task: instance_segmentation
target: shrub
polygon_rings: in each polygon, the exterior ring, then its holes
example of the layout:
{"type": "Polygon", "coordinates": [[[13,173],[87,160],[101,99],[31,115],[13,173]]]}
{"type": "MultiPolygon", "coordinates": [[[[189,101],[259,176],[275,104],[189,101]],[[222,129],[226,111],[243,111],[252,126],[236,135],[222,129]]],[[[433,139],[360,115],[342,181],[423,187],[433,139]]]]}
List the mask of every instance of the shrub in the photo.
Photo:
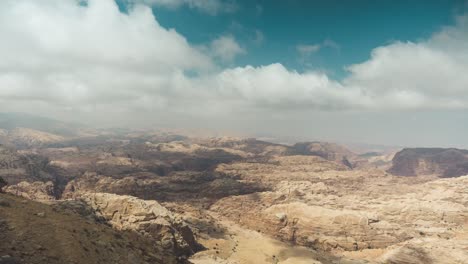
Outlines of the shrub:
{"type": "Polygon", "coordinates": [[[1,176],[0,179],[0,192],[2,192],[3,187],[4,187],[8,184],[1,176]]]}

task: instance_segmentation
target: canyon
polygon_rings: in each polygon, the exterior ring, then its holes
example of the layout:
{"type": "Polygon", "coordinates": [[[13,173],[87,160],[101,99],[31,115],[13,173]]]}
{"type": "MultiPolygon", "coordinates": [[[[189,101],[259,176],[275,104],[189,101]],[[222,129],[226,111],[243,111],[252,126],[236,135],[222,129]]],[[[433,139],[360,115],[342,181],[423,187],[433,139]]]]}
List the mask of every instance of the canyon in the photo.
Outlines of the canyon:
{"type": "Polygon", "coordinates": [[[68,126],[60,124],[47,130],[36,127],[5,127],[2,131],[0,151],[0,176],[5,182],[0,195],[0,240],[10,242],[0,244],[0,263],[143,263],[192,263],[199,264],[222,263],[277,263],[468,263],[468,190],[467,151],[459,149],[407,148],[396,151],[368,152],[354,152],[342,145],[319,141],[290,144],[272,143],[251,138],[217,137],[201,137],[167,131],[119,131],[82,129],[73,133],[58,129],[68,126]]]}

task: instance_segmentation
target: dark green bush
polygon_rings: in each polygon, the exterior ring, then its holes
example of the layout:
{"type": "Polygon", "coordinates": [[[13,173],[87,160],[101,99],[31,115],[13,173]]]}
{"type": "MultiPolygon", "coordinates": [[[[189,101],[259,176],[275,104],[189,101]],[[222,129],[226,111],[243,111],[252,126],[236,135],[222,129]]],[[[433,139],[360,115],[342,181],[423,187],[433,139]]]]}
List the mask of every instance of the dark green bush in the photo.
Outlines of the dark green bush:
{"type": "Polygon", "coordinates": [[[1,176],[0,179],[0,192],[2,192],[2,188],[6,186],[8,184],[1,176]]]}

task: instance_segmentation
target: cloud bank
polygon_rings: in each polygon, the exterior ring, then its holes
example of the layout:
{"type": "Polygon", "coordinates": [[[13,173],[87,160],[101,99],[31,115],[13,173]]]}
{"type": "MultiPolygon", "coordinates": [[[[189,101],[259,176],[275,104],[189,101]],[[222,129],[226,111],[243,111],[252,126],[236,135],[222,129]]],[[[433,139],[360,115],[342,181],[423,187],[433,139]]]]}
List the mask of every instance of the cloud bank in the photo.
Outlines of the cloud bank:
{"type": "MultiPolygon", "coordinates": [[[[202,117],[231,116],[248,113],[257,114],[295,113],[305,111],[354,111],[444,109],[468,109],[468,18],[460,17],[456,26],[444,28],[428,39],[420,42],[396,42],[373,49],[369,61],[348,66],[348,77],[338,82],[319,72],[299,72],[286,68],[280,63],[255,67],[251,66],[224,68],[216,61],[232,61],[236,56],[247,52],[230,36],[223,36],[201,48],[191,44],[178,32],[159,25],[149,6],[136,3],[127,13],[121,13],[113,0],[88,0],[85,6],[74,0],[5,0],[0,7],[0,103],[3,111],[23,111],[51,115],[97,117],[106,118],[110,116],[139,115],[143,119],[163,116],[170,120],[178,116],[202,117]]],[[[165,5],[197,5],[214,3],[219,1],[187,1],[146,0],[142,2],[165,5]]],[[[311,52],[314,48],[304,47],[304,52],[311,52]]]]}

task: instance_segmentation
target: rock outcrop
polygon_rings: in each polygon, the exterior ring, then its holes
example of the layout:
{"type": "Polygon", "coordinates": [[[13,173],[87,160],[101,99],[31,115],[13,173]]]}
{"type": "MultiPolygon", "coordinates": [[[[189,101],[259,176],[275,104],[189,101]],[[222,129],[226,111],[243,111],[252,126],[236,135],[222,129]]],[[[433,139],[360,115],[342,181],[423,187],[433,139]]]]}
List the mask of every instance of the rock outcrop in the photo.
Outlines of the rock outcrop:
{"type": "Polygon", "coordinates": [[[11,185],[7,186],[4,190],[5,192],[10,193],[14,195],[23,197],[31,200],[42,201],[50,201],[56,199],[54,191],[54,185],[51,181],[45,182],[41,182],[33,182],[32,183],[26,182],[21,182],[15,185],[11,185]]]}
{"type": "Polygon", "coordinates": [[[24,153],[11,148],[0,145],[0,176],[11,185],[24,181],[32,182],[37,181],[42,181],[44,182],[53,180],[53,176],[49,172],[49,162],[47,158],[42,156],[30,153],[24,153]]]}
{"type": "Polygon", "coordinates": [[[262,163],[239,162],[230,164],[222,164],[217,167],[215,171],[227,177],[236,178],[243,182],[260,185],[268,189],[274,187],[280,182],[285,180],[294,181],[300,181],[309,179],[327,171],[346,171],[350,170],[347,166],[315,156],[282,156],[272,158],[262,163]]]}
{"type": "Polygon", "coordinates": [[[468,254],[467,250],[468,246],[468,240],[466,234],[464,237],[460,236],[453,239],[433,238],[416,238],[400,244],[390,247],[383,255],[376,259],[376,263],[387,264],[398,264],[405,263],[418,264],[439,263],[443,264],[448,263],[465,263],[468,258],[468,254]]]}
{"type": "Polygon", "coordinates": [[[146,237],[151,238],[154,243],[177,256],[184,259],[203,248],[197,243],[190,227],[179,217],[172,213],[155,201],[143,200],[131,196],[102,193],[75,193],[75,199],[81,199],[89,205],[113,226],[118,230],[136,231],[146,237]]]}
{"type": "MultiPolygon", "coordinates": [[[[358,253],[347,252],[368,252],[366,256],[379,255],[402,245],[415,249],[414,254],[405,249],[389,255],[384,263],[404,263],[397,259],[411,259],[404,254],[408,254],[421,263],[427,263],[423,254],[417,252],[425,252],[435,244],[426,243],[421,251],[416,250],[421,247],[418,241],[446,240],[452,242],[444,244],[445,250],[462,253],[467,241],[454,242],[459,238],[468,236],[464,228],[468,220],[468,193],[466,187],[468,183],[468,176],[451,179],[436,179],[424,177],[400,177],[388,175],[380,170],[337,170],[332,167],[324,167],[323,162],[316,165],[320,170],[314,170],[314,163],[310,160],[307,166],[298,166],[304,158],[298,156],[296,161],[289,161],[291,168],[282,164],[255,164],[255,168],[250,165],[233,164],[219,166],[218,169],[229,175],[236,175],[245,180],[256,180],[269,184],[271,191],[246,195],[226,197],[211,206],[211,210],[246,227],[271,235],[281,240],[321,250],[330,251],[354,257],[358,253]]],[[[438,256],[427,254],[430,260],[441,260],[438,256]]],[[[456,257],[459,259],[466,255],[460,254],[456,257]]],[[[373,264],[377,258],[372,258],[373,264]]]]}
{"type": "Polygon", "coordinates": [[[212,148],[218,148],[227,149],[233,151],[238,151],[241,153],[246,153],[243,155],[248,157],[263,156],[271,156],[286,155],[289,149],[289,146],[267,142],[251,138],[244,139],[240,138],[224,137],[219,138],[197,139],[193,139],[189,142],[197,143],[201,145],[206,146],[212,148]]]}
{"type": "Polygon", "coordinates": [[[291,147],[289,153],[295,155],[309,155],[318,156],[330,161],[333,161],[346,166],[352,168],[356,166],[358,162],[358,155],[354,153],[342,146],[334,143],[322,142],[305,142],[301,143],[297,143],[291,147]]]}
{"type": "Polygon", "coordinates": [[[449,148],[407,148],[397,153],[392,160],[392,166],[388,171],[395,175],[404,176],[433,175],[441,177],[456,177],[468,174],[468,150],[449,148]]]}
{"type": "Polygon", "coordinates": [[[86,173],[82,176],[70,181],[65,188],[62,197],[67,198],[73,197],[74,192],[99,192],[119,194],[123,195],[128,194],[146,200],[192,202],[202,199],[207,201],[214,200],[231,195],[235,195],[251,193],[263,190],[258,184],[244,182],[231,177],[225,177],[221,174],[209,172],[203,172],[183,171],[181,172],[175,172],[163,177],[149,173],[145,173],[131,174],[122,178],[114,178],[93,173],[86,173]]]}

